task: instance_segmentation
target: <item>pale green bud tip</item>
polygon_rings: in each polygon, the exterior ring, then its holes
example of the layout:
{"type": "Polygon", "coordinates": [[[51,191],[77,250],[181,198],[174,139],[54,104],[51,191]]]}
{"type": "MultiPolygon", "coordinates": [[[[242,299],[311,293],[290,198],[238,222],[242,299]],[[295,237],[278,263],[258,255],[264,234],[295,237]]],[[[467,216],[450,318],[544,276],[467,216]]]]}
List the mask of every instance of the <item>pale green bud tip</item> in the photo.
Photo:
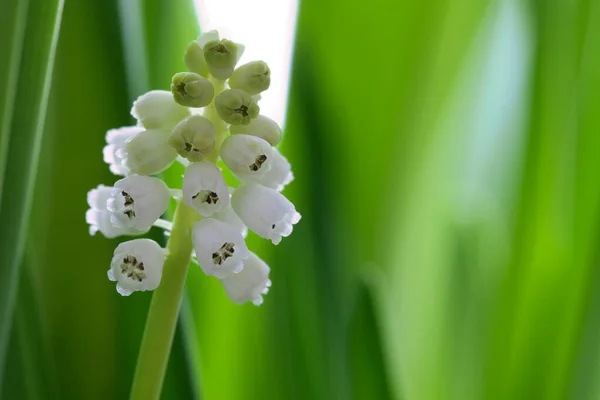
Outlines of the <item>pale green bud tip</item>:
{"type": "Polygon", "coordinates": [[[267,64],[263,61],[254,61],[241,66],[235,70],[229,80],[229,84],[232,89],[240,89],[252,95],[260,93],[268,89],[270,85],[270,76],[271,72],[267,64]]]}
{"type": "Polygon", "coordinates": [[[203,48],[205,60],[212,75],[216,78],[222,80],[228,79],[232,74],[238,59],[238,45],[230,40],[225,39],[209,41],[203,48]]]}
{"type": "Polygon", "coordinates": [[[233,125],[246,125],[250,123],[252,119],[257,117],[260,111],[259,107],[255,100],[247,93],[238,89],[230,89],[224,91],[215,98],[215,103],[216,109],[220,117],[226,122],[233,125]]]}
{"type": "Polygon", "coordinates": [[[181,156],[186,158],[192,162],[196,162],[201,161],[214,150],[216,134],[214,126],[207,118],[199,115],[193,115],[181,121],[173,130],[169,137],[168,142],[181,156]]]}
{"type": "Polygon", "coordinates": [[[174,99],[178,104],[189,107],[203,107],[209,104],[212,100],[214,96],[214,89],[211,83],[206,79],[200,75],[192,72],[182,72],[174,75],[172,80],[171,89],[174,99]]]}
{"type": "Polygon", "coordinates": [[[188,44],[185,50],[183,59],[186,66],[189,71],[203,76],[207,78],[210,72],[208,66],[204,57],[204,53],[202,48],[197,41],[193,41],[188,44]]]}
{"type": "Polygon", "coordinates": [[[275,121],[263,115],[259,115],[258,117],[252,120],[250,124],[244,125],[231,126],[230,129],[231,134],[244,134],[259,137],[266,141],[273,146],[275,146],[281,141],[281,129],[275,121]]]}

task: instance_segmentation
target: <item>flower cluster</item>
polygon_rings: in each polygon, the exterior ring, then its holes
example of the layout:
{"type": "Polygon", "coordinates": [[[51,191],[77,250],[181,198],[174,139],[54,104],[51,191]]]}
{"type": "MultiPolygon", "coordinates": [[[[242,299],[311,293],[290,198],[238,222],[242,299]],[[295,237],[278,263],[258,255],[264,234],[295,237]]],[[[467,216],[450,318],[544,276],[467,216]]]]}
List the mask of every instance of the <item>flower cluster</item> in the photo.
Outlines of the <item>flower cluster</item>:
{"type": "MultiPolygon", "coordinates": [[[[270,87],[270,69],[262,60],[235,67],[244,50],[242,45],[220,37],[215,30],[204,34],[187,46],[183,58],[189,72],[178,73],[172,78],[171,92],[155,90],[141,96],[134,102],[131,114],[137,119],[137,125],[108,131],[103,154],[111,172],[124,177],[110,187],[101,185],[89,192],[87,198],[90,209],[85,213],[91,235],[99,232],[109,238],[125,235],[143,235],[154,225],[175,232],[177,225],[161,218],[173,197],[191,212],[188,224],[196,260],[204,273],[220,280],[229,298],[236,303],[252,302],[258,306],[270,287],[269,267],[246,247],[245,238],[248,229],[276,244],[291,233],[300,216],[293,205],[280,191],[293,180],[290,163],[275,147],[281,139],[281,130],[277,123],[259,113],[260,94],[270,87]],[[181,189],[170,188],[160,179],[154,176],[169,168],[176,161],[186,166],[181,189]],[[227,185],[221,169],[222,164],[242,182],[235,189],[227,185]]],[[[168,251],[149,239],[135,239],[120,244],[115,250],[108,274],[109,280],[117,282],[117,291],[124,296],[136,291],[153,290],[159,286],[168,251]]]]}

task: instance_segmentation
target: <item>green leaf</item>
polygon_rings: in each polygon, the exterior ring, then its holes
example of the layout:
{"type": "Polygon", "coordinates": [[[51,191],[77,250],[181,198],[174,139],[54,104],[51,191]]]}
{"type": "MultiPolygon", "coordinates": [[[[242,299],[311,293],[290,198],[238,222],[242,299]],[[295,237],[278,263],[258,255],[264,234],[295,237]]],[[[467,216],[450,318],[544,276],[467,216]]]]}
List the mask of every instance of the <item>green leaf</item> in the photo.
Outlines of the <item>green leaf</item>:
{"type": "Polygon", "coordinates": [[[53,70],[63,5],[63,0],[33,0],[28,1],[11,1],[3,3],[3,10],[6,6],[8,22],[14,17],[14,26],[9,22],[1,24],[12,30],[1,34],[2,50],[11,49],[4,53],[9,59],[7,70],[3,69],[4,75],[0,77],[6,90],[2,103],[2,120],[0,125],[2,138],[2,154],[0,158],[0,171],[3,175],[0,209],[0,263],[3,267],[0,271],[0,377],[3,377],[4,361],[19,279],[19,271],[22,261],[35,182],[53,70]],[[23,35],[24,20],[27,24],[23,35]]]}

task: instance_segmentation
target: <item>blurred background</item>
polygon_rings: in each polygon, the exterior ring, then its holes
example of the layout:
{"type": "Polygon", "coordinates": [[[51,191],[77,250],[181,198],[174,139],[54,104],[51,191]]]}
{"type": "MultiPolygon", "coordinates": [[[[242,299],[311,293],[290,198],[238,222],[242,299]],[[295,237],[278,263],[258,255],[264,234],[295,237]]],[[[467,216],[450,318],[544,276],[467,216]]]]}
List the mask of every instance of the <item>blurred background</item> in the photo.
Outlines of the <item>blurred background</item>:
{"type": "MultiPolygon", "coordinates": [[[[117,241],[88,235],[84,217],[88,189],[115,182],[101,158],[106,130],[135,122],[129,114],[132,100],[149,89],[168,89],[172,74],[185,69],[181,57],[185,46],[203,30],[217,28],[248,47],[247,61],[261,58],[271,65],[275,82],[260,108],[286,127],[281,149],[293,164],[296,180],[285,191],[304,218],[277,248],[252,235],[248,245],[271,265],[273,286],[261,307],[231,304],[216,279],[207,279],[198,267],[191,268],[162,398],[167,399],[378,399],[419,400],[452,399],[599,399],[600,391],[600,0],[321,0],[279,1],[103,0],[1,0],[0,23],[0,395],[2,399],[127,399],[151,293],[122,298],[105,276],[117,241]]],[[[176,185],[180,169],[165,173],[167,181],[176,185]]]]}

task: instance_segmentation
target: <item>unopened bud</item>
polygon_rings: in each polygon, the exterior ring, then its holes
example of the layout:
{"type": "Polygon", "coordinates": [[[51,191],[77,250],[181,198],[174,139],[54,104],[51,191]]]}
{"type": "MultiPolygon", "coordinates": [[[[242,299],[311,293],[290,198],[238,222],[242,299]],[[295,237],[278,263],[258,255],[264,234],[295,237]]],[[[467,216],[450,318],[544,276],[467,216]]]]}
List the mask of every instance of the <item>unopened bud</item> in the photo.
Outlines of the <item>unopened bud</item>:
{"type": "Polygon", "coordinates": [[[260,114],[258,117],[254,119],[247,125],[231,125],[230,130],[231,134],[244,134],[262,138],[273,146],[275,146],[281,141],[281,130],[278,124],[271,119],[260,114]]]}
{"type": "Polygon", "coordinates": [[[243,90],[249,94],[254,95],[262,92],[268,89],[270,85],[270,76],[271,72],[267,64],[263,61],[254,61],[238,67],[234,72],[229,80],[229,84],[232,89],[239,89],[243,90]]]}
{"type": "Polygon", "coordinates": [[[202,48],[197,41],[193,41],[188,44],[185,50],[183,59],[185,64],[189,71],[197,74],[201,75],[206,78],[210,72],[208,66],[204,57],[204,53],[202,48]]]}
{"type": "Polygon", "coordinates": [[[219,40],[212,40],[205,44],[203,48],[205,60],[212,75],[216,78],[222,80],[228,79],[232,74],[238,59],[238,45],[232,41],[225,39],[219,40]]]}
{"type": "Polygon", "coordinates": [[[231,89],[221,92],[215,99],[215,103],[216,109],[220,117],[226,122],[233,125],[246,125],[250,123],[252,119],[256,118],[260,111],[260,109],[255,100],[247,93],[238,89],[231,89]]]}
{"type": "Polygon", "coordinates": [[[190,72],[182,72],[174,75],[172,79],[171,88],[172,93],[175,100],[178,104],[189,107],[203,107],[208,105],[212,100],[214,96],[214,89],[212,85],[207,79],[196,73],[190,72]]]}
{"type": "Polygon", "coordinates": [[[169,137],[168,142],[181,156],[186,158],[192,162],[196,162],[201,161],[214,150],[216,134],[213,124],[205,117],[198,115],[193,115],[181,121],[173,130],[169,137]]]}

